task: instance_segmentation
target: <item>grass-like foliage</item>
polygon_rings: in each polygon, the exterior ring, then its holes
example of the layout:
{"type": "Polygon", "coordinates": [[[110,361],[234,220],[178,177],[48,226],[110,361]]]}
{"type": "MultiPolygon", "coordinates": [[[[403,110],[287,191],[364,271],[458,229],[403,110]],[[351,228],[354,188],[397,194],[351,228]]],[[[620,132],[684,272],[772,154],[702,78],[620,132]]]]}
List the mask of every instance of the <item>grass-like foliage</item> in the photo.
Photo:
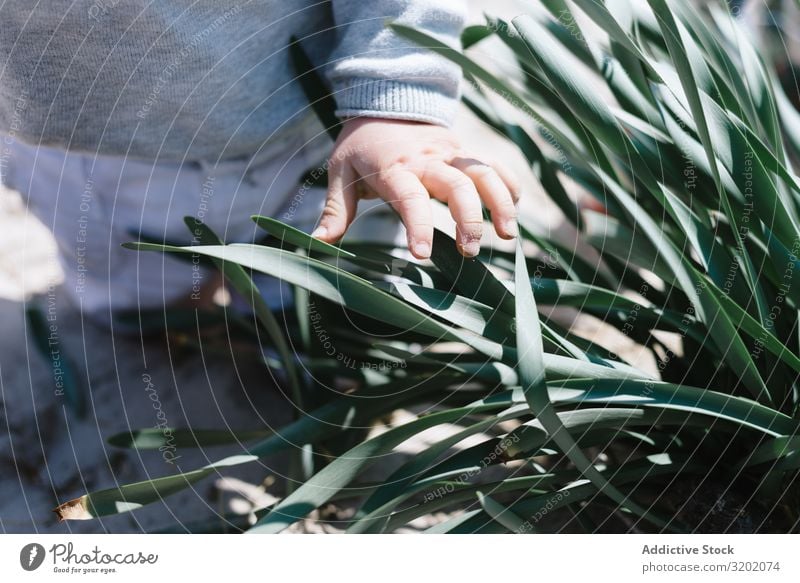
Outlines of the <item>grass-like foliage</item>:
{"type": "MultiPolygon", "coordinates": [[[[393,256],[393,251],[354,243],[331,247],[267,217],[255,220],[274,237],[272,245],[220,244],[210,232],[204,245],[189,248],[139,243],[138,249],[201,254],[219,263],[231,285],[249,300],[276,358],[270,362],[304,412],[286,427],[241,435],[185,430],[177,435],[196,446],[250,439],[241,454],[199,469],[86,495],[61,507],[64,516],[84,518],[130,510],[184,488],[212,474],[286,450],[305,451],[301,484],[273,506],[260,510],[250,532],[278,532],[333,500],[352,498],[358,511],[338,526],[352,532],[392,532],[429,513],[449,512],[432,532],[664,531],[787,532],[797,529],[798,405],[800,274],[800,185],[791,162],[800,154],[800,118],[745,31],[720,2],[699,13],[688,0],[573,0],[603,34],[587,34],[563,0],[548,0],[548,13],[468,28],[463,40],[476,48],[459,52],[417,31],[395,25],[395,32],[460,64],[471,86],[464,99],[477,115],[520,148],[544,188],[578,232],[573,245],[557,241],[522,221],[516,253],[485,250],[476,260],[463,260],[449,236],[437,231],[431,263],[420,264],[393,256]],[[549,316],[552,306],[567,306],[604,321],[652,352],[659,367],[657,378],[624,362],[597,338],[584,338],[549,316]],[[267,273],[310,293],[298,293],[296,329],[285,331],[254,290],[251,272],[267,273]],[[489,38],[500,37],[515,56],[519,74],[500,77],[467,56],[489,38]],[[422,450],[377,478],[364,472],[422,433],[434,436],[422,450]],[[602,203],[608,213],[578,212],[570,193],[576,186],[602,203]],[[336,354],[323,350],[309,325],[309,305],[323,322],[336,354]],[[404,421],[368,438],[365,427],[402,409],[404,421]],[[518,124],[492,106],[500,97],[523,113],[518,124]],[[325,390],[337,379],[349,380],[349,392],[325,390]]],[[[143,431],[115,437],[117,443],[144,449],[159,447],[159,433],[143,431]]],[[[315,106],[325,107],[327,98],[320,92],[315,106]]]]}

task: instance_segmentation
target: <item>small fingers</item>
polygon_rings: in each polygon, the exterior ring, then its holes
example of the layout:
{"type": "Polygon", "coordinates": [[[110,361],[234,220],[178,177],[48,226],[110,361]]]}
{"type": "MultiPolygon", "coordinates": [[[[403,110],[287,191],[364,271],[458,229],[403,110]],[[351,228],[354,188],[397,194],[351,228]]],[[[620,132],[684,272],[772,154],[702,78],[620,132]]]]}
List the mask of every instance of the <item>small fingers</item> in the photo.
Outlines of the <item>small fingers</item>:
{"type": "Polygon", "coordinates": [[[398,213],[406,228],[409,248],[414,256],[419,259],[426,259],[430,257],[433,239],[433,225],[430,198],[424,186],[416,175],[407,170],[393,169],[378,177],[373,187],[398,213]]]}
{"type": "Polygon", "coordinates": [[[502,238],[511,239],[517,236],[518,232],[516,217],[517,216],[515,202],[512,193],[500,175],[493,167],[472,158],[457,157],[451,160],[450,164],[471,179],[485,205],[491,213],[493,223],[496,231],[502,238]]]}
{"type": "Polygon", "coordinates": [[[467,257],[474,257],[479,253],[484,221],[480,197],[472,180],[459,170],[443,162],[432,162],[425,169],[422,179],[424,185],[433,197],[447,204],[457,227],[457,244],[460,252],[467,257]]]}
{"type": "Polygon", "coordinates": [[[326,202],[318,227],[313,231],[312,236],[329,243],[333,243],[337,241],[343,236],[356,214],[358,199],[356,188],[356,173],[349,164],[343,163],[332,168],[329,179],[329,185],[326,202]]]}

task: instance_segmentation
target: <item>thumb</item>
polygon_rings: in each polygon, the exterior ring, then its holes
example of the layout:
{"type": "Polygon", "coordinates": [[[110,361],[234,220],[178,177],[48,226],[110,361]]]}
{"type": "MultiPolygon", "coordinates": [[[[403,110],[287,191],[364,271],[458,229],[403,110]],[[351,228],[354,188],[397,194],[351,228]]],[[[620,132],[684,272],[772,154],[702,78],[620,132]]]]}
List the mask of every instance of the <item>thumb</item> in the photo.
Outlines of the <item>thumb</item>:
{"type": "Polygon", "coordinates": [[[329,178],[329,184],[326,203],[318,226],[311,235],[327,243],[334,243],[342,237],[355,217],[358,200],[355,183],[356,176],[355,172],[349,164],[345,163],[332,168],[329,178]]]}

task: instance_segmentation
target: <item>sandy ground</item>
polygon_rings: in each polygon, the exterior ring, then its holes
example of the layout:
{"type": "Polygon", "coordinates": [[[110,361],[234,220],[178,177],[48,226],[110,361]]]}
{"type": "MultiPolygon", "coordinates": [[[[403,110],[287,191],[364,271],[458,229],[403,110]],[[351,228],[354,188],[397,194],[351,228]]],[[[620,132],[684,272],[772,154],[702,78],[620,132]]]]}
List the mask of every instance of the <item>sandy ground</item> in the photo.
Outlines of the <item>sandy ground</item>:
{"type": "MultiPolygon", "coordinates": [[[[231,351],[200,356],[197,352],[183,351],[161,337],[138,338],[116,334],[83,321],[78,311],[62,299],[58,284],[61,278],[52,238],[46,228],[28,214],[18,193],[0,189],[0,320],[2,327],[0,354],[0,532],[131,532],[150,531],[210,517],[218,512],[243,511],[271,500],[270,487],[261,487],[265,477],[279,481],[286,468],[283,459],[271,459],[230,472],[146,508],[107,519],[58,524],[52,511],[57,504],[88,491],[171,473],[178,467],[192,469],[224,456],[226,448],[211,448],[205,451],[180,449],[178,461],[169,464],[159,452],[138,453],[108,446],[105,439],[124,430],[157,425],[159,412],[173,427],[218,428],[259,428],[267,424],[274,427],[289,421],[289,408],[263,368],[231,351]],[[71,363],[88,399],[87,417],[77,420],[56,388],[52,364],[35,349],[25,318],[26,300],[48,308],[59,350],[71,363]]],[[[475,146],[476,153],[486,152],[513,165],[529,186],[522,209],[544,229],[564,229],[558,213],[537,188],[518,153],[464,114],[457,127],[466,142],[475,146]]],[[[637,361],[639,352],[620,338],[617,351],[637,361]]],[[[587,333],[599,333],[595,322],[582,323],[587,333]]],[[[446,215],[441,215],[441,224],[450,228],[446,215]]]]}

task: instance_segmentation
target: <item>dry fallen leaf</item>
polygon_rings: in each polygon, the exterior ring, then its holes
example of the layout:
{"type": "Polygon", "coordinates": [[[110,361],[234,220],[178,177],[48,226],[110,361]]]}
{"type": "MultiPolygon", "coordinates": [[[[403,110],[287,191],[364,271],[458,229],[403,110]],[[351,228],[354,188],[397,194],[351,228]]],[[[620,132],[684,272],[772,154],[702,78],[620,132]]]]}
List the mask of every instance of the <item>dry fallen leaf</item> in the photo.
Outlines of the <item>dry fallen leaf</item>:
{"type": "Polygon", "coordinates": [[[57,515],[60,522],[67,520],[89,520],[93,518],[86,508],[86,495],[63,503],[53,510],[57,515]]]}

